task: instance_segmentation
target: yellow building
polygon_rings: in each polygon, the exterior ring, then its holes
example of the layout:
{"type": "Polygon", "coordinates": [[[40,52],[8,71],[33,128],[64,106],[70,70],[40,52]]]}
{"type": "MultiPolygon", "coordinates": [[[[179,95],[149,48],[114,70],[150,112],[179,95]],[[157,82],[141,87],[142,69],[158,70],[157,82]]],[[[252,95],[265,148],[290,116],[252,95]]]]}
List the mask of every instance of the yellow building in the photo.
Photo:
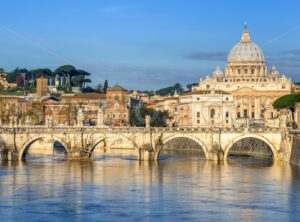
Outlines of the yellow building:
{"type": "Polygon", "coordinates": [[[36,81],[36,92],[38,96],[46,96],[48,92],[48,79],[43,77],[39,77],[41,78],[37,78],[36,81]]]}

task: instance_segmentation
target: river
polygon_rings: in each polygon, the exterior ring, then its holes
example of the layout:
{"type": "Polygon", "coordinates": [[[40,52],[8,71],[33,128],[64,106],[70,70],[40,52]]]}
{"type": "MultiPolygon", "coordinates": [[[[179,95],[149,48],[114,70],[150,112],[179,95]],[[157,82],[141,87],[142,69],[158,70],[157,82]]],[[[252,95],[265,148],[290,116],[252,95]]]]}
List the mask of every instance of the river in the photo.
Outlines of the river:
{"type": "Polygon", "coordinates": [[[300,168],[286,163],[276,162],[266,159],[246,157],[237,157],[231,158],[225,163],[218,163],[205,160],[197,155],[183,155],[165,154],[156,162],[141,162],[129,157],[118,157],[107,155],[96,158],[92,161],[65,161],[47,157],[30,159],[25,162],[13,163],[2,163],[0,169],[0,221],[281,221],[300,221],[300,168]]]}

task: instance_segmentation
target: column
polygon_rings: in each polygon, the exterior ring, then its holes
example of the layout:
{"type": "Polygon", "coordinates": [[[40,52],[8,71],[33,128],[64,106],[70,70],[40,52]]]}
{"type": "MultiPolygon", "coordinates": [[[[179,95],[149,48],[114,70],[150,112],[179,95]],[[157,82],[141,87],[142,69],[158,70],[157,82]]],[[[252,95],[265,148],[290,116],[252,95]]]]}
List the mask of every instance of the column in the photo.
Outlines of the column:
{"type": "Polygon", "coordinates": [[[256,97],[255,100],[255,119],[260,119],[260,110],[259,97],[256,97]]]}

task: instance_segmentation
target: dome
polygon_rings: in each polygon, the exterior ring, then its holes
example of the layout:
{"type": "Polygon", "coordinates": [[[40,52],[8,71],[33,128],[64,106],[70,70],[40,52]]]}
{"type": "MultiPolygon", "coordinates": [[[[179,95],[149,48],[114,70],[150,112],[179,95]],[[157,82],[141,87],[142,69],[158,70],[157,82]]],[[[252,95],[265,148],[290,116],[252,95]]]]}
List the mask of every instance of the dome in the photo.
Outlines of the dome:
{"type": "Polygon", "coordinates": [[[228,58],[228,62],[265,62],[264,56],[262,51],[261,50],[256,44],[252,42],[250,36],[247,26],[245,26],[244,31],[241,38],[241,41],[233,47],[229,54],[228,58]]]}
{"type": "Polygon", "coordinates": [[[218,64],[214,72],[213,73],[214,76],[223,76],[223,72],[220,67],[218,64]]]}

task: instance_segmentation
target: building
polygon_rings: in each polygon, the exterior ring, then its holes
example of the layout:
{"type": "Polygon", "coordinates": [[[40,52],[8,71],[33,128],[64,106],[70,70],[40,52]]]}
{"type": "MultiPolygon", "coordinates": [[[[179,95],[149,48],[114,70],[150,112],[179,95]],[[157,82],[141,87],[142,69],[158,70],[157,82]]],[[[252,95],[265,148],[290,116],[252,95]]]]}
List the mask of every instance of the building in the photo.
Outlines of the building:
{"type": "Polygon", "coordinates": [[[178,111],[179,96],[177,93],[172,96],[163,97],[155,100],[153,102],[155,109],[164,112],[162,111],[167,111],[169,115],[169,120],[175,124],[176,126],[178,111]]]}
{"type": "Polygon", "coordinates": [[[48,79],[43,77],[39,77],[41,78],[37,78],[36,81],[36,90],[37,96],[46,96],[48,93],[48,79]]]}
{"type": "Polygon", "coordinates": [[[0,69],[0,89],[2,86],[4,90],[10,89],[15,87],[18,85],[15,83],[8,83],[6,79],[6,74],[2,71],[0,69]]]}
{"type": "Polygon", "coordinates": [[[133,91],[130,95],[129,93],[129,97],[132,98],[136,99],[137,100],[142,101],[146,103],[149,101],[149,95],[145,93],[136,91],[133,91]]]}
{"type": "Polygon", "coordinates": [[[127,125],[129,121],[129,96],[128,98],[129,92],[118,84],[116,84],[116,85],[112,87],[107,89],[106,98],[106,104],[104,118],[104,122],[106,125],[119,126],[127,125]]]}
{"type": "Polygon", "coordinates": [[[229,93],[233,95],[236,106],[234,111],[236,119],[250,119],[250,121],[257,123],[264,123],[269,122],[277,118],[279,113],[272,107],[272,103],[278,98],[286,94],[290,94],[293,88],[293,84],[291,80],[282,75],[276,70],[275,66],[268,70],[263,52],[251,39],[247,26],[245,26],[240,42],[233,47],[228,56],[227,64],[224,71],[218,66],[211,76],[207,76],[204,80],[200,79],[199,85],[193,87],[192,91],[210,90],[221,91],[229,93]]]}
{"type": "Polygon", "coordinates": [[[193,127],[233,127],[234,106],[234,102],[233,97],[231,94],[221,91],[207,90],[203,90],[199,91],[193,91],[185,94],[179,97],[178,110],[178,126],[193,127]]]}
{"type": "Polygon", "coordinates": [[[105,102],[106,98],[105,94],[93,93],[80,93],[76,94],[70,93],[72,94],[63,94],[62,96],[58,97],[51,96],[44,99],[43,102],[45,116],[51,117],[51,120],[49,124],[56,126],[59,125],[77,125],[77,115],[79,110],[81,110],[83,115],[83,120],[85,125],[96,125],[98,112],[100,106],[105,106],[105,102]]]}
{"type": "Polygon", "coordinates": [[[11,121],[12,116],[13,117],[18,119],[17,124],[21,124],[24,123],[24,114],[26,113],[29,104],[25,97],[21,96],[1,95],[0,98],[0,126],[3,125],[9,125],[11,121]]]}

